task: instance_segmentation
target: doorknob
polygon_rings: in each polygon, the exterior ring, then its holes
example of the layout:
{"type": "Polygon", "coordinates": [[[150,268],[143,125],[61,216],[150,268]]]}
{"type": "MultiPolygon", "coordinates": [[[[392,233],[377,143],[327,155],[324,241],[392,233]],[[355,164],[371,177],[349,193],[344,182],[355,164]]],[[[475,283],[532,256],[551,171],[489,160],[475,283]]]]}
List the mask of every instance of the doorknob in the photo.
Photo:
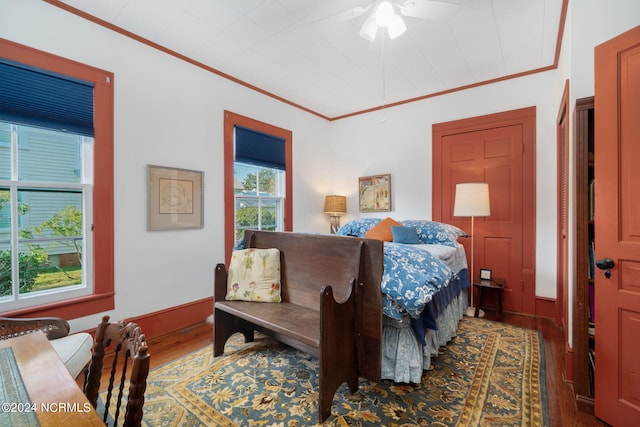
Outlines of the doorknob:
{"type": "Polygon", "coordinates": [[[614,267],[615,264],[613,260],[609,258],[603,258],[605,259],[600,259],[596,261],[596,266],[600,269],[605,270],[604,274],[607,279],[609,279],[611,275],[610,269],[614,267]]]}

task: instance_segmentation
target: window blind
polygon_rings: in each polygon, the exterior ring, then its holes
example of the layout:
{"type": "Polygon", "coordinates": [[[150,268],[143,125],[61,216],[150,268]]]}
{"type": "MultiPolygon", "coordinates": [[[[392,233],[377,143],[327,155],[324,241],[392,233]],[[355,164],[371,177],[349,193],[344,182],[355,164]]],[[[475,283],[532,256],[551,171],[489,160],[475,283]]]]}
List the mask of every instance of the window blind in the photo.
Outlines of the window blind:
{"type": "Polygon", "coordinates": [[[5,59],[0,58],[0,120],[23,125],[39,127],[78,134],[86,136],[93,136],[94,131],[93,124],[94,117],[93,92],[93,83],[84,81],[5,59]]]}
{"type": "Polygon", "coordinates": [[[239,126],[235,126],[235,161],[260,166],[282,170],[286,170],[285,147],[285,140],[281,138],[239,126]]]}

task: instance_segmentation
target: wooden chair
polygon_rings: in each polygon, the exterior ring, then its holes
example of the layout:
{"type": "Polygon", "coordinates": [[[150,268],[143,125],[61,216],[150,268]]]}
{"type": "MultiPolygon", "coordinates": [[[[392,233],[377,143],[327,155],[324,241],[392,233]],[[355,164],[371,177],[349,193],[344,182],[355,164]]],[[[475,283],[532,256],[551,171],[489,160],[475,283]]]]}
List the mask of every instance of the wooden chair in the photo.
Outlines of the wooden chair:
{"type": "Polygon", "coordinates": [[[27,318],[12,318],[0,317],[0,340],[8,339],[37,331],[43,331],[49,340],[55,351],[59,355],[67,369],[73,378],[77,378],[80,374],[84,372],[86,381],[87,370],[91,359],[91,348],[93,341],[92,335],[83,332],[70,334],[70,327],[67,321],[63,319],[55,317],[27,318]]]}
{"type": "Polygon", "coordinates": [[[94,347],[85,390],[85,394],[92,405],[100,412],[106,425],[111,419],[114,427],[118,425],[121,417],[121,409],[124,399],[126,402],[123,427],[136,427],[141,425],[143,414],[144,396],[149,368],[150,356],[147,351],[147,346],[145,338],[137,324],[123,322],[109,323],[109,316],[103,316],[102,322],[98,326],[95,337],[94,347]],[[113,362],[110,368],[107,391],[103,408],[98,406],[99,394],[102,376],[104,355],[107,349],[113,352],[113,362]],[[129,384],[127,389],[126,380],[129,372],[129,384]]]}

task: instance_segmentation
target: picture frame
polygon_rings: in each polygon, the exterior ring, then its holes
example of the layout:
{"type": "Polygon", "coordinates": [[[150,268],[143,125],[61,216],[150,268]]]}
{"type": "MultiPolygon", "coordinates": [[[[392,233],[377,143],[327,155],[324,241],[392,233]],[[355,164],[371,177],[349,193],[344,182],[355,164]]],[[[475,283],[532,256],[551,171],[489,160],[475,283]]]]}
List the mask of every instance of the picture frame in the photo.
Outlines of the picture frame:
{"type": "Polygon", "coordinates": [[[203,172],[199,171],[153,165],[147,165],[147,231],[190,229],[198,229],[203,228],[203,172]]]}
{"type": "Polygon", "coordinates": [[[363,177],[359,177],[359,212],[380,212],[391,211],[391,174],[376,175],[363,177]]]}
{"type": "Polygon", "coordinates": [[[492,271],[493,270],[481,268],[483,269],[480,269],[480,279],[483,280],[492,280],[492,271]]]}

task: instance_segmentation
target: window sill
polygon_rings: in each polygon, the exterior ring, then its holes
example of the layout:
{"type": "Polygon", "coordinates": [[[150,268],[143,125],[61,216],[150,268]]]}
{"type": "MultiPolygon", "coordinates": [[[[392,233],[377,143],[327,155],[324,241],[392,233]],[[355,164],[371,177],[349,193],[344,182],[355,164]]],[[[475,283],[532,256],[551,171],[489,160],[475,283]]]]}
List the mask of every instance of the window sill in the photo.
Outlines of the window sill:
{"type": "Polygon", "coordinates": [[[109,293],[95,294],[88,296],[47,304],[10,311],[1,313],[3,317],[60,317],[68,320],[100,313],[114,309],[114,292],[109,293]]]}

